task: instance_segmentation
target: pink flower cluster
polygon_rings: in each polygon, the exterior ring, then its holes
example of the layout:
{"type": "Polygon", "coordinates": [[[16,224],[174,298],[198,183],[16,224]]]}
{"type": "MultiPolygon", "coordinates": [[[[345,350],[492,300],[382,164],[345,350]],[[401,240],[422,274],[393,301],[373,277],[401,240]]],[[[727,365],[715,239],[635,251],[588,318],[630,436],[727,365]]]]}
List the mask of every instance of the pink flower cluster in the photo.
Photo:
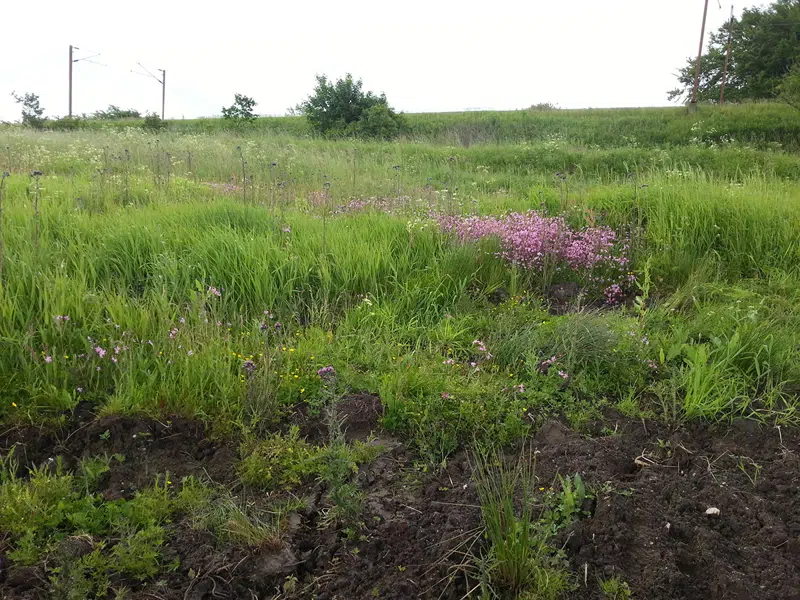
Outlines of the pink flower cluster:
{"type": "Polygon", "coordinates": [[[588,227],[578,230],[571,228],[563,217],[550,217],[533,211],[522,213],[513,213],[503,216],[457,216],[437,215],[436,219],[442,231],[452,234],[462,241],[474,241],[489,237],[499,238],[501,247],[500,256],[511,263],[541,272],[547,268],[567,269],[583,275],[599,270],[609,270],[620,272],[627,267],[629,260],[626,254],[629,248],[627,244],[621,243],[612,229],[604,226],[588,227]]]}

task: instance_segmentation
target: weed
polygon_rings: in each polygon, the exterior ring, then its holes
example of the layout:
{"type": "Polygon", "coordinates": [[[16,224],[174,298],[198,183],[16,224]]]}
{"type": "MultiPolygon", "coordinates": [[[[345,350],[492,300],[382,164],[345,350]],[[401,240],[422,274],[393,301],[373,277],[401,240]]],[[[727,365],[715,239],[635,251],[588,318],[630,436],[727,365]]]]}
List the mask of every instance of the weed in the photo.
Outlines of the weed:
{"type": "Polygon", "coordinates": [[[632,597],[630,588],[628,584],[617,576],[610,579],[600,581],[600,589],[603,596],[604,600],[628,600],[632,597]]]}
{"type": "Polygon", "coordinates": [[[22,565],[37,564],[45,555],[54,557],[46,564],[54,595],[69,598],[89,597],[92,593],[103,596],[109,589],[111,579],[118,574],[142,581],[152,578],[166,566],[162,563],[161,548],[166,541],[166,531],[163,526],[171,515],[174,507],[168,494],[169,478],[157,479],[153,487],[138,492],[133,499],[104,502],[102,497],[93,493],[93,487],[117,457],[106,457],[83,461],[78,479],[65,471],[60,458],[42,466],[31,469],[26,479],[19,478],[13,454],[3,459],[0,474],[0,531],[7,536],[12,548],[8,555],[14,563],[22,565]],[[104,536],[106,541],[95,541],[104,536]]]}
{"type": "Polygon", "coordinates": [[[747,478],[754,488],[757,486],[758,478],[760,474],[762,467],[749,457],[733,457],[737,459],[737,467],[747,478]]]}
{"type": "Polygon", "coordinates": [[[535,480],[533,460],[522,452],[514,465],[505,464],[501,455],[495,452],[479,452],[474,454],[474,472],[485,528],[485,533],[491,548],[481,562],[485,592],[495,594],[504,590],[516,597],[551,599],[557,598],[568,589],[567,577],[555,553],[548,545],[552,533],[547,529],[538,525],[539,519],[534,513],[534,498],[533,487],[535,480]]]}

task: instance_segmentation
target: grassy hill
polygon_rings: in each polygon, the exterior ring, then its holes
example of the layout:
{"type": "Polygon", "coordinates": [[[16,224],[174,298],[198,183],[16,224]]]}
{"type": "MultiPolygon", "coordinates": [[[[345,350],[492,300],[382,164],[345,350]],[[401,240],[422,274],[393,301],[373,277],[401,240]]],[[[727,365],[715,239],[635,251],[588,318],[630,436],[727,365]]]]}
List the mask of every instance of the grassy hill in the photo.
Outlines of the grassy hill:
{"type": "MultiPolygon", "coordinates": [[[[701,105],[695,113],[684,107],[557,110],[532,110],[435,113],[414,113],[405,115],[410,129],[406,139],[448,145],[467,146],[479,144],[525,143],[563,141],[590,147],[660,147],[681,146],[699,142],[719,144],[742,143],[761,148],[800,150],[800,111],[784,104],[774,103],[749,103],[751,104],[701,105]]],[[[312,136],[312,132],[304,117],[261,117],[243,130],[220,118],[205,118],[168,121],[169,130],[190,133],[212,133],[235,130],[245,135],[259,133],[312,136]]],[[[140,126],[141,120],[127,120],[118,122],[84,121],[79,126],[94,128],[140,126]]]]}

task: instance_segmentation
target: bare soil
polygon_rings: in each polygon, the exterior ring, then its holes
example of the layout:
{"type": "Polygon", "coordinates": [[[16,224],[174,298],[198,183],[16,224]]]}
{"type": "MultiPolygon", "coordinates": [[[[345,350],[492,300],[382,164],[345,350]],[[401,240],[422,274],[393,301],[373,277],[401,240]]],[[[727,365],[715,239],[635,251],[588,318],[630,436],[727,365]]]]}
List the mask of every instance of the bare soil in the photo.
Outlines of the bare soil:
{"type": "MultiPolygon", "coordinates": [[[[576,576],[571,598],[600,599],[599,580],[617,576],[628,582],[635,598],[654,600],[747,599],[800,599],[800,436],[797,431],[766,427],[745,421],[727,427],[696,424],[676,431],[659,424],[609,415],[592,435],[580,434],[555,421],[548,421],[528,443],[536,458],[537,485],[554,487],[558,476],[580,472],[595,496],[586,515],[558,536],[576,576]]],[[[170,527],[171,537],[164,554],[180,559],[180,567],[152,584],[133,586],[133,599],[206,600],[225,598],[317,598],[321,600],[437,598],[459,600],[474,586],[461,567],[467,554],[482,549],[481,520],[469,461],[464,454],[452,456],[444,470],[425,474],[403,444],[379,431],[380,404],[374,396],[351,397],[340,408],[349,436],[385,446],[385,452],[356,475],[366,497],[362,531],[350,537],[324,526],[323,488],[311,482],[301,493],[307,508],[290,518],[284,548],[252,550],[221,546],[210,534],[192,530],[178,515],[170,527]]],[[[163,422],[148,419],[112,417],[98,419],[82,408],[62,430],[17,429],[0,434],[0,451],[15,446],[24,465],[40,464],[60,454],[71,467],[82,457],[118,452],[126,456],[101,485],[108,499],[127,497],[167,470],[173,479],[188,475],[207,476],[224,484],[235,485],[236,444],[211,440],[200,423],[178,418],[163,422]]],[[[0,599],[47,598],[45,574],[36,568],[15,569],[3,556],[0,541],[0,599]]],[[[326,433],[313,418],[297,416],[309,437],[322,438],[326,433]]]]}

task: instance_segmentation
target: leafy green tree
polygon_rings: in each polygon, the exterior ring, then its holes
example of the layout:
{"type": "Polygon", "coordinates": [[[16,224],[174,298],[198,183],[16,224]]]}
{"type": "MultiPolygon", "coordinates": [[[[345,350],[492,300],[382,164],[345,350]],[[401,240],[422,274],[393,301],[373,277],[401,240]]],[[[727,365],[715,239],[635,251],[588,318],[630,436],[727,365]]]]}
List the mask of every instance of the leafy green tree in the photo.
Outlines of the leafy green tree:
{"type": "Polygon", "coordinates": [[[240,94],[236,93],[234,104],[229,107],[223,107],[222,112],[223,118],[238,123],[248,123],[255,120],[256,116],[253,110],[257,103],[253,98],[240,94]]]}
{"type": "Polygon", "coordinates": [[[793,66],[789,73],[782,81],[778,89],[778,96],[782,101],[799,110],[800,110],[800,61],[793,66]]]}
{"type": "Polygon", "coordinates": [[[36,128],[41,128],[47,119],[43,117],[44,112],[44,108],[40,106],[40,101],[38,95],[31,93],[26,93],[22,95],[12,92],[12,96],[18,104],[22,105],[22,124],[36,128]]]}
{"type": "Polygon", "coordinates": [[[326,76],[316,76],[317,84],[312,95],[297,107],[297,112],[305,115],[312,127],[319,133],[329,136],[339,136],[356,135],[387,138],[395,136],[403,130],[405,125],[404,120],[390,108],[384,94],[376,95],[371,92],[364,92],[362,81],[354,79],[350,73],[343,78],[330,82],[326,76]]]}
{"type": "MultiPolygon", "coordinates": [[[[716,32],[711,33],[708,50],[702,57],[698,101],[715,101],[719,99],[729,33],[731,33],[731,56],[726,83],[725,98],[732,100],[761,99],[775,97],[782,80],[789,72],[793,64],[800,59],[800,2],[796,0],[777,0],[767,7],[745,9],[740,20],[726,23],[716,32]]],[[[678,74],[679,87],[667,93],[669,99],[690,100],[695,75],[696,58],[690,58],[678,74]]]]}

